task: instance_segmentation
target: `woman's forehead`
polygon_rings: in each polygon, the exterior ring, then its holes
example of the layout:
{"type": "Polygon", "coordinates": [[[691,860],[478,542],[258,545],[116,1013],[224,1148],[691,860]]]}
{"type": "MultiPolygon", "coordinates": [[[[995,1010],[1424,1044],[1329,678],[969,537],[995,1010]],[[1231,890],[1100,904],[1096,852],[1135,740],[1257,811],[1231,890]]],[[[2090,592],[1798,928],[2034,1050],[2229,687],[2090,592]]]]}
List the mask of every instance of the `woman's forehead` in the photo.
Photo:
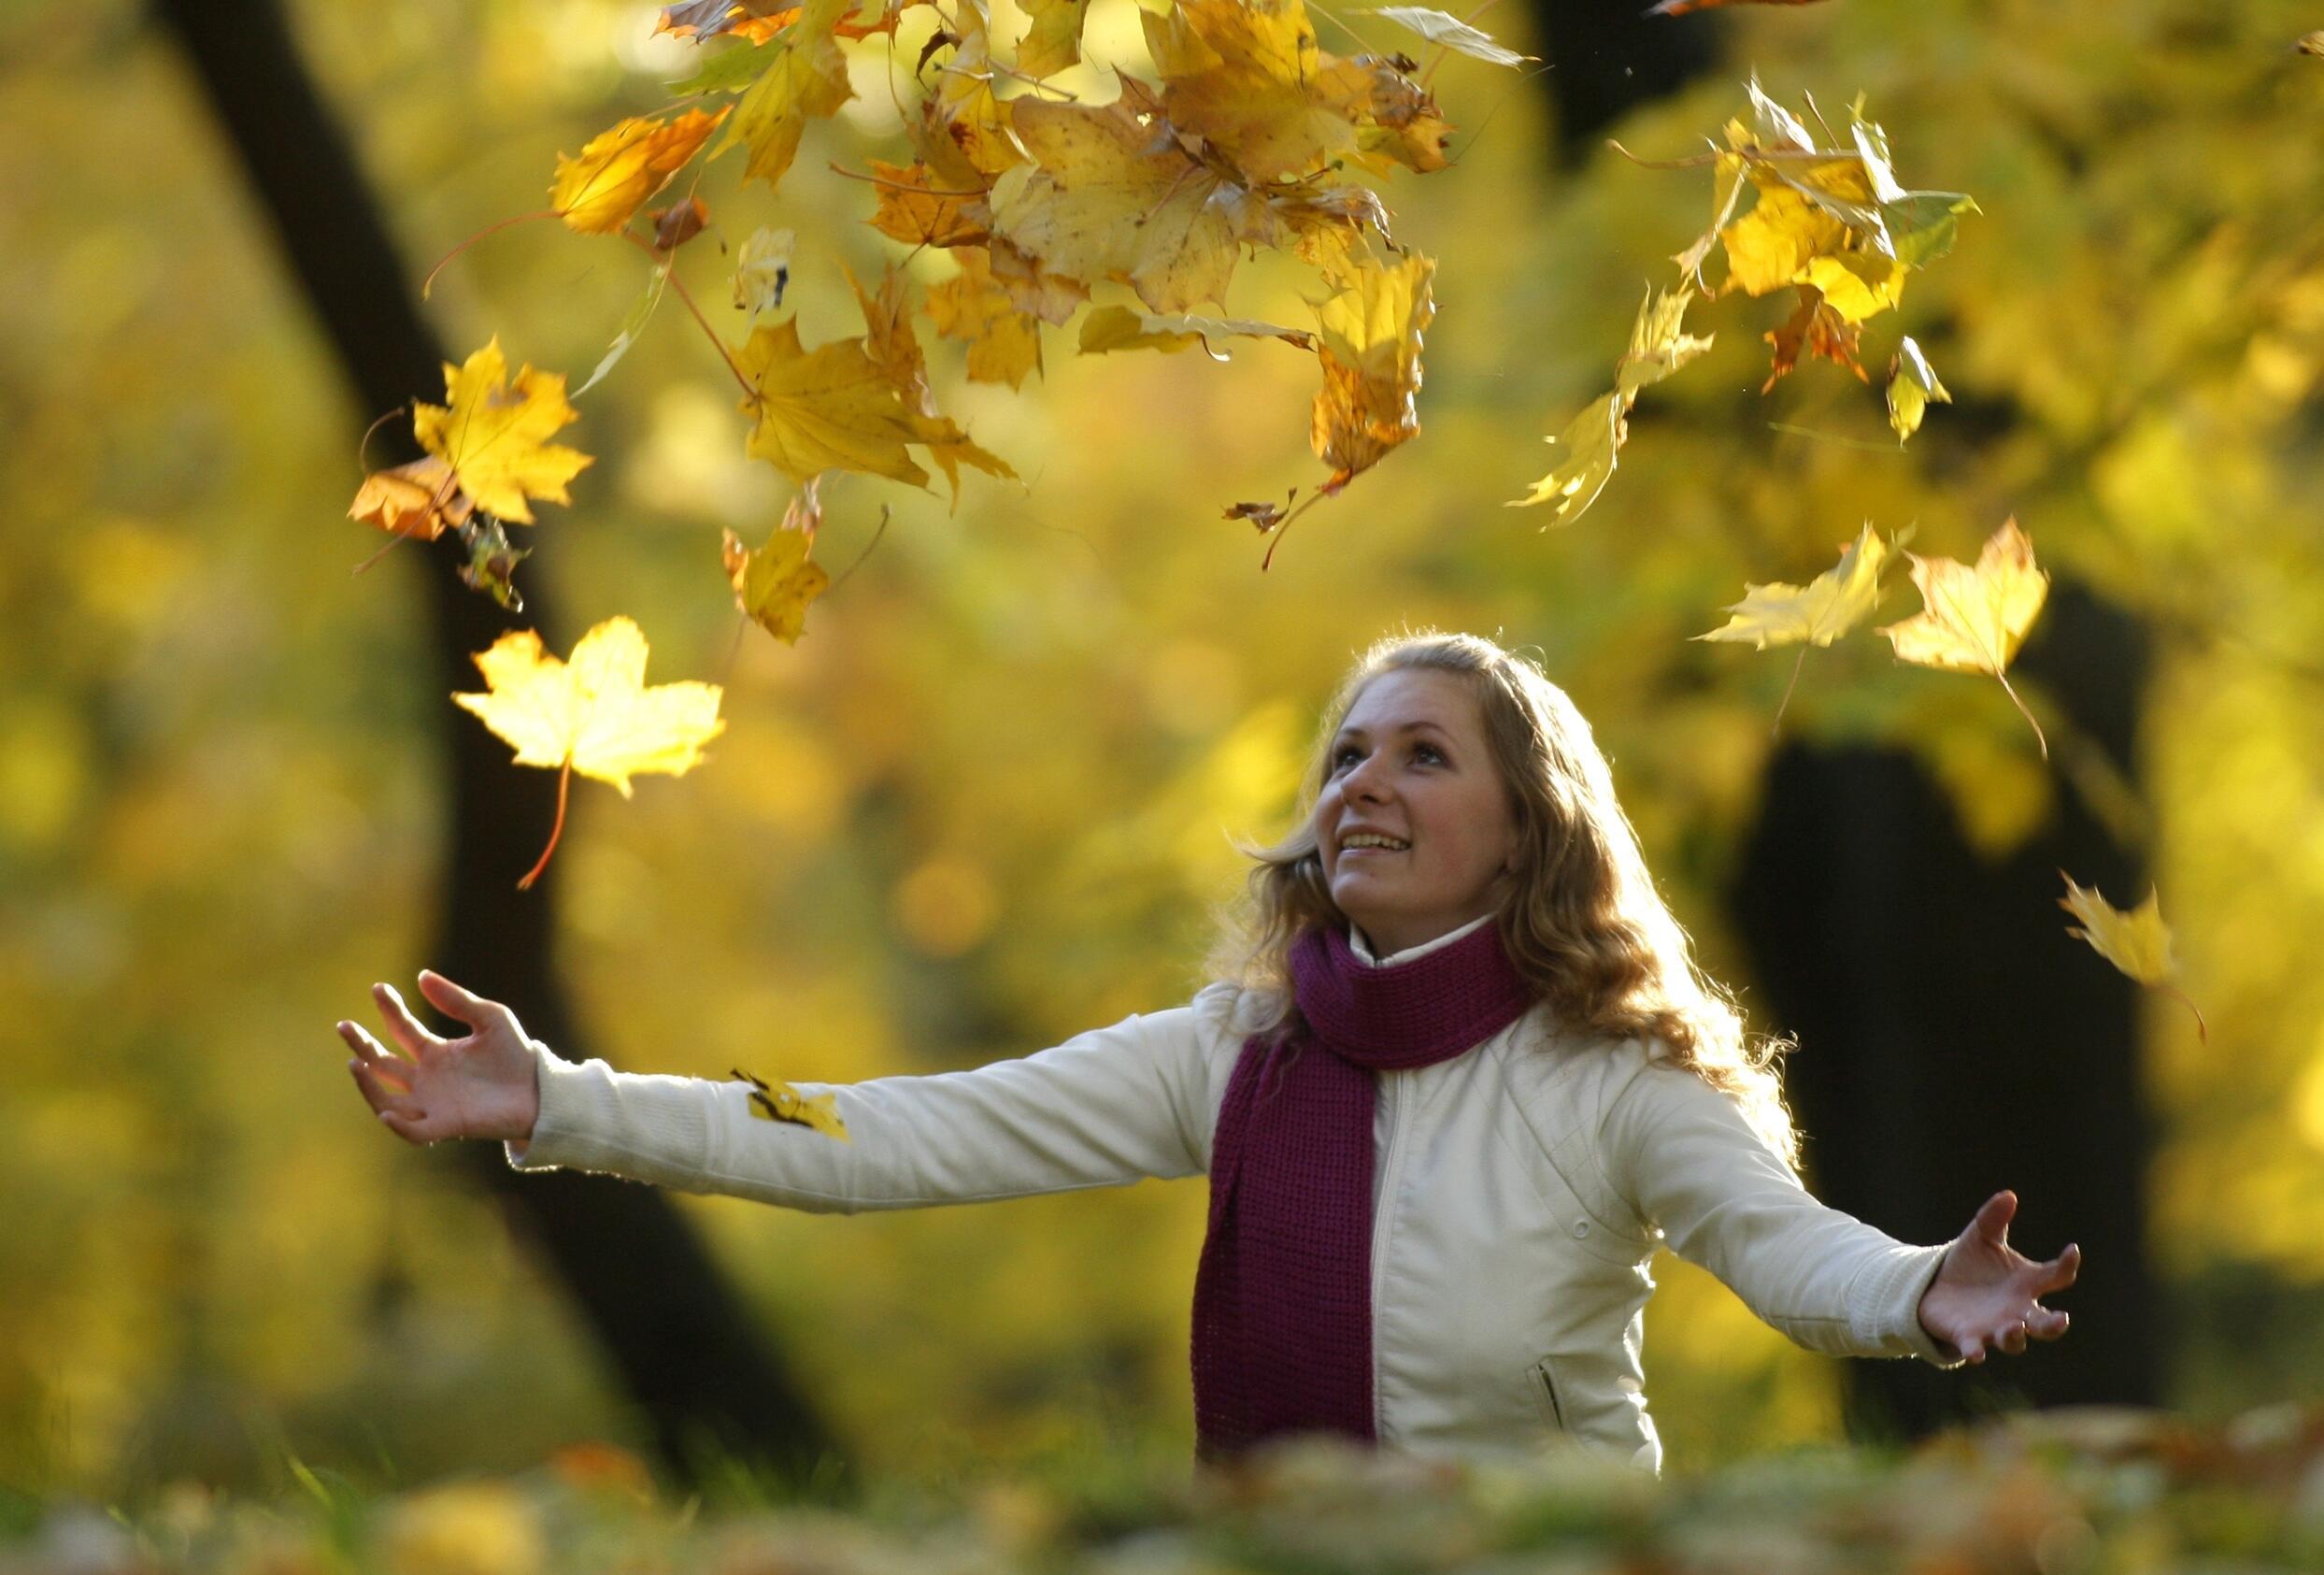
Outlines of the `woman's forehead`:
{"type": "Polygon", "coordinates": [[[1395,733],[1431,725],[1454,733],[1473,731],[1482,724],[1474,691],[1458,675],[1429,669],[1396,669],[1377,676],[1365,684],[1344,717],[1340,733],[1395,733]]]}

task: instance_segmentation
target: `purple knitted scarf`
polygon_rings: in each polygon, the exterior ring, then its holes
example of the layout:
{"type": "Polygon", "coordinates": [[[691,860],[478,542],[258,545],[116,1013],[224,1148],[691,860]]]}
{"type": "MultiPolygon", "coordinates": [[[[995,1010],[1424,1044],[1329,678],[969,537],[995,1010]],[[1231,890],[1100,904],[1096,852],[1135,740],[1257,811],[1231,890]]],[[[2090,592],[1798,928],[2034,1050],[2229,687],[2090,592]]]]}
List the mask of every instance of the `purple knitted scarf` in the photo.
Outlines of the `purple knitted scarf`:
{"type": "Polygon", "coordinates": [[[1214,1134],[1208,1224],[1195,1283],[1191,1337],[1198,1460],[1219,1460],[1276,1433],[1323,1429],[1374,1442],[1371,1254],[1376,1070],[1423,1067],[1459,1055],[1512,1024],[1531,1005],[1531,992],[1504,953],[1496,921],[1417,959],[1384,967],[1365,966],[1335,927],[1305,932],[1290,953],[1297,1004],[1305,1030],[1276,1045],[1252,1035],[1232,1073],[1214,1134]]]}

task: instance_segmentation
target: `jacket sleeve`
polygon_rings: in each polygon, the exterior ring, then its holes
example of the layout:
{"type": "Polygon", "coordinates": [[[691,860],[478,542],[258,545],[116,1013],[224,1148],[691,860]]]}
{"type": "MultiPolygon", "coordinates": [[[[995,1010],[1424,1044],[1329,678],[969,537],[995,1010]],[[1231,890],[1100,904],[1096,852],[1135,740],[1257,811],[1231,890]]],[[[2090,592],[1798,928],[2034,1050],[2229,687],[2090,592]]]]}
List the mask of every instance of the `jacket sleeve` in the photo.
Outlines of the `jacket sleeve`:
{"type": "Polygon", "coordinates": [[[1611,1103],[1602,1133],[1611,1181],[1679,1255],[1715,1274],[1761,1319],[1806,1349],[1835,1355],[1918,1357],[1939,1367],[1960,1366],[1960,1353],[1935,1341],[1918,1321],[1918,1301],[1941,1265],[1947,1246],[1914,1247],[1814,1198],[1792,1169],[1753,1129],[1736,1100],[1685,1068],[1647,1064],[1611,1103]]]}
{"type": "Polygon", "coordinates": [[[1198,1174],[1206,1164],[1209,1101],[1206,1054],[1193,1007],[1128,1018],[1028,1056],[941,1075],[885,1077],[852,1084],[792,1083],[804,1097],[832,1092],[848,1138],[752,1115],[749,1083],[616,1071],[601,1059],[576,1065],[536,1049],[540,1110],[529,1145],[506,1144],[509,1166],[520,1170],[563,1168],[610,1173],[682,1191],[739,1196],[815,1212],[842,1213],[974,1202],[1198,1174]]]}

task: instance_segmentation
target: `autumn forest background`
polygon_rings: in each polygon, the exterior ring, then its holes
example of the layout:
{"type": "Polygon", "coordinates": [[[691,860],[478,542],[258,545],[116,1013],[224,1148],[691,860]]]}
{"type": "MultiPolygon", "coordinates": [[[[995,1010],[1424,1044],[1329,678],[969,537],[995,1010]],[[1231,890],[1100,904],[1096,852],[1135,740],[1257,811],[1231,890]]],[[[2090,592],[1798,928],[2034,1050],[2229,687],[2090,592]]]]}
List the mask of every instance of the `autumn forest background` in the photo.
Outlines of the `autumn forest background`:
{"type": "MultiPolygon", "coordinates": [[[[1759,1029],[1800,1034],[1789,1077],[1818,1193],[1908,1240],[1946,1239],[1991,1190],[2017,1187],[2024,1251],[2086,1247],[2068,1339],[1967,1375],[1833,1364],[1787,1346],[1707,1276],[1666,1256],[1646,1334],[1651,1396],[1676,1472],[1807,1440],[1900,1435],[2001,1408],[2085,1400],[2161,1403],[2205,1417],[2324,1389],[2324,62],[2294,48],[2324,12],[2278,0],[1856,0],[1642,19],[1638,4],[1504,4],[1472,20],[1538,64],[1446,57],[1431,85],[1454,131],[1451,168],[1378,181],[1401,241],[1438,260],[1417,436],[1269,543],[1224,507],[1312,491],[1315,357],[1280,343],[1082,356],[1057,328],[1022,392],[965,380],[959,345],[928,339],[944,408],[1019,474],[930,489],[832,474],[815,553],[844,577],[787,646],[736,611],[720,535],[762,540],[797,488],[745,451],[733,380],[671,301],[561,436],[596,456],[525,538],[521,618],[456,583],[448,555],[385,538],[346,516],[365,427],[484,341],[581,382],[647,282],[638,251],[548,222],[512,226],[427,269],[486,225],[539,208],[556,161],[695,67],[639,0],[24,4],[0,11],[0,477],[8,503],[0,657],[0,1485],[107,1497],[186,1477],[261,1490],[296,1455],[383,1484],[519,1467],[584,1438],[677,1461],[692,1441],[834,1455],[869,1475],[962,1476],[1096,1443],[1162,1460],[1191,1451],[1187,1311],[1206,1195],[1200,1181],[850,1220],[504,1170],[494,1147],[406,1148],[370,1119],[330,1025],[427,965],[510,1000],[552,1046],[636,1070],[843,1081],[971,1067],[1191,996],[1246,838],[1284,829],[1322,700],[1355,650],[1405,624],[1467,628],[1533,649],[1593,722],[1667,894],[1759,1029]],[[1863,336],[1870,383],[1813,361],[1761,393],[1782,303],[1734,294],[1693,308],[1711,350],[1641,397],[1605,493],[1569,524],[1507,507],[1552,463],[1541,441],[1605,391],[1640,301],[1712,215],[1712,171],[1644,166],[1703,152],[1756,77],[1775,99],[1875,114],[1907,185],[1975,195],[1957,241],[1863,336]],[[549,876],[521,895],[555,793],[447,699],[499,628],[538,627],[552,651],[619,612],[650,637],[653,679],[722,682],[727,727],[700,768],[619,795],[581,781],[549,876]],[[1811,580],[1864,524],[1962,561],[2014,515],[2056,581],[2013,675],[2049,748],[1989,679],[1902,666],[1869,630],[1808,654],[1781,720],[1793,653],[1696,641],[1753,582],[1811,580]],[[2155,888],[2207,1029],[2067,935],[2060,868],[2127,909],[2155,888]],[[1900,335],[1913,336],[1952,395],[1900,447],[1880,394],[1900,335]],[[353,159],[342,179],[276,76],[288,65],[353,159]]],[[[810,344],[863,331],[841,265],[868,279],[907,251],[864,225],[864,161],[895,154],[886,39],[845,44],[855,100],[808,134],[777,197],[714,164],[701,189],[716,223],[677,264],[717,327],[740,338],[721,253],[763,222],[795,229],[790,310],[810,344]]],[[[1311,275],[1271,258],[1238,272],[1226,314],[1312,328],[1311,275]]],[[[1088,52],[1144,69],[1133,0],[1093,0],[1088,52]]],[[[1326,50],[1416,48],[1380,17],[1315,3],[1326,50]]],[[[1880,619],[1918,609],[1900,569],[1880,619]]]]}

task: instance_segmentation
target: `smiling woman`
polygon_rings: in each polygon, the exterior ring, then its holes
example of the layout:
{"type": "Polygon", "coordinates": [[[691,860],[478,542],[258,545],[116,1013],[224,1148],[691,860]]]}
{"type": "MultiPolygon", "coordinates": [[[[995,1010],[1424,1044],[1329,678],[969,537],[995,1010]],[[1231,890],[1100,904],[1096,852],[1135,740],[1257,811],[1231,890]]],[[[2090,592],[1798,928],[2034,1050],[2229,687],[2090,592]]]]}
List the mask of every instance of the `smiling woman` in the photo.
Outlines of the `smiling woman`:
{"type": "Polygon", "coordinates": [[[474,1031],[450,1042],[428,1034],[385,984],[375,993],[402,1057],[344,1022],[355,1081],[384,1124],[407,1139],[503,1138],[517,1169],[579,1168],[821,1212],[936,1206],[1208,1174],[1209,1224],[1195,1273],[1191,1352],[1199,1458],[1212,1462],[1289,1434],[1324,1432],[1415,1453],[1531,1451],[1561,1439],[1658,1470],[1662,1453],[1643,1391],[1643,1314],[1658,1245],[1711,1269],[1765,1321],[1809,1350],[1956,1365],[2062,1335],[2068,1319],[2037,1300],[2074,1281],[2078,1250],[2035,1263],[2006,1244],[2015,1195],[1996,1193],[1952,1243],[1912,1247],[1817,1201],[1802,1185],[1770,1041],[1752,1042],[1657,893],[1587,722],[1535,666],[1474,636],[1427,634],[1385,640],[1362,656],[1334,696],[1295,832],[1253,857],[1248,904],[1228,929],[1209,984],[1192,1001],[969,1071],[845,1084],[719,1082],[569,1064],[527,1037],[507,1009],[424,973],[427,996],[474,1031]]]}

